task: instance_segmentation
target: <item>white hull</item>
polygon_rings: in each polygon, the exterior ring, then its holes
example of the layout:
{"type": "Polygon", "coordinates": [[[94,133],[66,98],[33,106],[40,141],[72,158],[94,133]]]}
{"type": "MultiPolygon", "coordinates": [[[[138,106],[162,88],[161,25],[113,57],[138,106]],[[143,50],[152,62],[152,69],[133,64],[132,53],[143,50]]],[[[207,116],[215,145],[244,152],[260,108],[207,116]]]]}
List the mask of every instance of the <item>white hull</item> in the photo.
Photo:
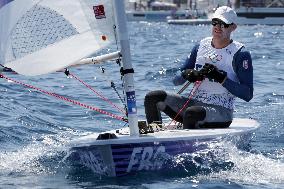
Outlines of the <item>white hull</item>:
{"type": "MultiPolygon", "coordinates": [[[[128,11],[127,13],[126,11],[127,20],[130,21],[150,21],[163,22],[167,21],[167,17],[173,16],[172,15],[172,11],[128,11]]],[[[175,14],[176,16],[183,17],[185,16],[185,11],[177,11],[175,14]]]]}
{"type": "Polygon", "coordinates": [[[238,20],[238,24],[241,25],[284,25],[284,17],[279,17],[281,18],[265,18],[261,19],[251,18],[239,18],[238,20]]]}
{"type": "Polygon", "coordinates": [[[168,24],[183,25],[204,25],[211,24],[211,19],[168,19],[167,22],[168,24]]]}
{"type": "Polygon", "coordinates": [[[238,19],[237,23],[241,25],[254,25],[258,24],[263,25],[283,25],[284,23],[284,8],[274,8],[258,7],[254,7],[248,8],[242,7],[238,9],[236,9],[236,10],[238,17],[238,19]]]}
{"type": "Polygon", "coordinates": [[[118,137],[114,139],[96,140],[100,133],[96,133],[78,139],[73,141],[71,145],[71,160],[76,163],[81,164],[91,169],[96,173],[111,176],[122,176],[134,172],[145,170],[159,170],[167,168],[166,160],[170,157],[186,153],[191,153],[206,148],[207,142],[223,139],[228,139],[238,145],[248,143],[252,133],[260,126],[256,121],[249,119],[235,119],[229,128],[221,129],[209,129],[187,130],[167,130],[146,134],[139,137],[133,137],[129,136],[129,128],[124,128],[118,131],[108,131],[118,137]]]}
{"type": "MultiPolygon", "coordinates": [[[[284,8],[278,8],[254,7],[248,8],[242,7],[235,10],[238,16],[237,23],[239,25],[284,25],[284,8]]],[[[185,25],[187,25],[211,24],[211,19],[169,19],[166,21],[170,24],[185,25]]]]}

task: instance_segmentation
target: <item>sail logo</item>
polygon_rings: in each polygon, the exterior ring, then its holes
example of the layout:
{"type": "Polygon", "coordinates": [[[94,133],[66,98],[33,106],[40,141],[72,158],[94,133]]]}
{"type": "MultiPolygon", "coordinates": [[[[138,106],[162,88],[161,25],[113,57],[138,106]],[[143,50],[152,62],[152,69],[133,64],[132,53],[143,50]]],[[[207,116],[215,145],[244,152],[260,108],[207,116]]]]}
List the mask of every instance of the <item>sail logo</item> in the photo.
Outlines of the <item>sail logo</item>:
{"type": "Polygon", "coordinates": [[[98,6],[93,6],[93,8],[96,19],[101,19],[106,18],[104,6],[102,5],[96,5],[98,6]]]}
{"type": "Polygon", "coordinates": [[[143,170],[157,170],[161,168],[163,163],[165,159],[163,156],[165,153],[165,146],[159,146],[158,148],[152,147],[137,147],[133,149],[131,156],[130,161],[128,165],[127,172],[131,172],[131,171],[134,167],[138,167],[137,169],[138,171],[143,170]]]}

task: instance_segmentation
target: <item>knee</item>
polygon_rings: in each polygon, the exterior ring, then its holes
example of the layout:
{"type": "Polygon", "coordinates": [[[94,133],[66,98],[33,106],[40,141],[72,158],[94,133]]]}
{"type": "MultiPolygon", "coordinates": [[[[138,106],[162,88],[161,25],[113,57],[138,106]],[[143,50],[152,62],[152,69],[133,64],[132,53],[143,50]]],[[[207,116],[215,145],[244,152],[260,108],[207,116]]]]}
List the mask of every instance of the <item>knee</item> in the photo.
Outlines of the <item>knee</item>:
{"type": "Polygon", "coordinates": [[[193,106],[195,107],[191,107],[187,108],[184,114],[184,119],[194,121],[194,122],[199,121],[203,121],[205,119],[206,115],[206,111],[203,107],[197,106],[193,106]]]}
{"type": "Polygon", "coordinates": [[[155,90],[157,91],[152,91],[146,94],[144,101],[144,103],[151,103],[156,104],[161,101],[164,101],[166,99],[167,93],[165,91],[161,90],[155,90]]]}

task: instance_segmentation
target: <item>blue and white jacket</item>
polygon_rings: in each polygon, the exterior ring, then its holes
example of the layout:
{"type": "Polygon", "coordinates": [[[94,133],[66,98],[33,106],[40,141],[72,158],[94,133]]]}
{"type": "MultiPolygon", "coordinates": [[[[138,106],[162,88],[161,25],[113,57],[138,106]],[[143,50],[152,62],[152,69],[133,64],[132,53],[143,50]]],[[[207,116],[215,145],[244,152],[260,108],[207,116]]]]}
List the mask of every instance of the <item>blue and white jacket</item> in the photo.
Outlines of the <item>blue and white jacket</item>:
{"type": "MultiPolygon", "coordinates": [[[[191,53],[183,65],[180,69],[182,71],[186,69],[191,69],[200,70],[206,62],[215,65],[220,70],[227,72],[227,78],[223,84],[210,80],[206,78],[201,84],[193,97],[195,99],[204,103],[217,105],[222,106],[229,109],[233,109],[234,105],[235,97],[238,97],[246,101],[252,100],[253,94],[253,70],[251,57],[249,52],[244,51],[244,45],[238,42],[233,41],[226,47],[221,49],[217,49],[211,46],[212,36],[204,39],[197,45],[192,49],[191,53]]],[[[175,77],[173,81],[175,85],[181,85],[187,81],[180,76],[175,77]]]]}

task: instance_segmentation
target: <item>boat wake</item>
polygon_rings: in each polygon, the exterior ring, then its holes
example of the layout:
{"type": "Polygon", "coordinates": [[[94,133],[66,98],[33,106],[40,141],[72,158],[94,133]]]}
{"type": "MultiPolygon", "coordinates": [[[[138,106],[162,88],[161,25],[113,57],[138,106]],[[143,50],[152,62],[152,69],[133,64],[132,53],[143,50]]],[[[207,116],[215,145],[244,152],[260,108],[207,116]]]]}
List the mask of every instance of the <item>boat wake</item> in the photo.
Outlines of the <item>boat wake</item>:
{"type": "Polygon", "coordinates": [[[240,184],[265,184],[280,184],[284,182],[284,152],[282,151],[277,152],[277,154],[264,154],[257,151],[244,151],[238,150],[235,146],[228,144],[222,144],[224,150],[223,153],[219,153],[217,156],[221,159],[226,160],[226,162],[231,162],[232,166],[228,169],[225,169],[217,171],[213,171],[208,174],[199,174],[197,177],[198,180],[216,181],[220,182],[220,180],[234,182],[240,184]]]}
{"type": "Polygon", "coordinates": [[[124,184],[130,184],[137,180],[137,183],[143,181],[147,184],[157,182],[159,183],[164,180],[173,180],[181,185],[190,183],[197,184],[203,181],[218,182],[221,180],[239,184],[255,184],[284,183],[284,151],[278,151],[276,155],[271,156],[252,150],[247,151],[241,150],[231,143],[227,141],[217,141],[206,143],[207,147],[199,151],[189,154],[186,153],[172,157],[162,157],[162,161],[166,161],[169,165],[170,169],[163,171],[144,171],[135,173],[128,176],[118,179],[106,177],[95,173],[88,168],[73,164],[72,160],[68,158],[68,149],[67,145],[69,139],[64,136],[53,136],[47,135],[40,141],[36,140],[27,146],[20,149],[8,152],[0,152],[0,169],[1,175],[54,175],[63,174],[66,179],[93,183],[102,182],[106,179],[112,184],[120,184],[116,182],[124,182],[124,184]],[[277,156],[278,159],[272,158],[277,156]]]}
{"type": "Polygon", "coordinates": [[[16,175],[50,174],[55,174],[60,167],[62,162],[61,162],[68,149],[65,145],[67,141],[65,136],[56,137],[51,135],[46,135],[41,138],[34,139],[33,142],[19,149],[11,151],[4,151],[0,152],[0,169],[1,175],[11,175],[18,174],[16,175]]]}

